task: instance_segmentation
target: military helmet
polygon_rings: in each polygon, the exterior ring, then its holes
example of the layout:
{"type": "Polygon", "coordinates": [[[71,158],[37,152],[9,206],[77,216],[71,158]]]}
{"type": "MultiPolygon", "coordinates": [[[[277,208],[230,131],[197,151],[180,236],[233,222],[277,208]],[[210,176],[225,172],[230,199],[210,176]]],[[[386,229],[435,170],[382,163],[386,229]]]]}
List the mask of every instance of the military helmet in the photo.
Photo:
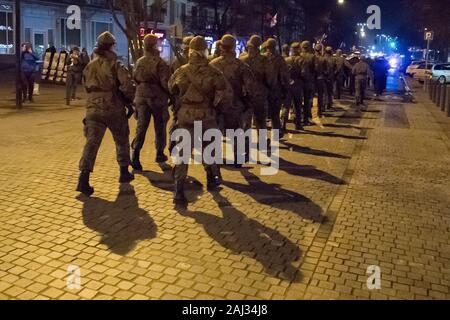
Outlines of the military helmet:
{"type": "Polygon", "coordinates": [[[156,45],[158,41],[158,37],[156,35],[152,34],[147,34],[144,38],[144,46],[146,50],[150,49],[156,45]]]}
{"type": "Polygon", "coordinates": [[[221,46],[225,49],[230,49],[235,47],[236,43],[236,38],[233,36],[229,34],[227,34],[223,36],[220,41],[221,46]]]}
{"type": "Polygon", "coordinates": [[[294,50],[297,50],[301,48],[301,44],[298,42],[294,42],[291,44],[291,48],[294,50]]]}
{"type": "Polygon", "coordinates": [[[103,46],[112,45],[116,44],[116,39],[114,36],[114,35],[107,31],[105,31],[98,36],[97,41],[97,45],[99,46],[103,46]]]}
{"type": "Polygon", "coordinates": [[[334,51],[333,50],[331,46],[327,46],[325,49],[325,52],[330,54],[334,51]]]}
{"type": "Polygon", "coordinates": [[[275,39],[273,38],[268,38],[265,43],[265,47],[272,48],[276,48],[277,43],[275,39]]]}
{"type": "Polygon", "coordinates": [[[316,44],[314,48],[315,51],[317,52],[321,52],[323,48],[323,45],[319,43],[320,44],[316,44]]]}
{"type": "Polygon", "coordinates": [[[190,41],[189,46],[190,49],[198,51],[203,51],[208,49],[207,43],[203,37],[201,36],[196,36],[190,41]]]}
{"type": "Polygon", "coordinates": [[[306,49],[310,49],[311,45],[309,41],[303,41],[301,44],[301,48],[306,49]]]}
{"type": "Polygon", "coordinates": [[[183,38],[182,41],[183,45],[189,46],[189,45],[191,41],[194,37],[192,36],[187,36],[183,38]]]}
{"type": "Polygon", "coordinates": [[[262,38],[258,35],[252,35],[249,40],[248,43],[249,43],[253,46],[259,48],[262,44],[262,38]]]}
{"type": "Polygon", "coordinates": [[[341,49],[337,49],[336,52],[336,54],[342,54],[342,50],[341,49]]]}

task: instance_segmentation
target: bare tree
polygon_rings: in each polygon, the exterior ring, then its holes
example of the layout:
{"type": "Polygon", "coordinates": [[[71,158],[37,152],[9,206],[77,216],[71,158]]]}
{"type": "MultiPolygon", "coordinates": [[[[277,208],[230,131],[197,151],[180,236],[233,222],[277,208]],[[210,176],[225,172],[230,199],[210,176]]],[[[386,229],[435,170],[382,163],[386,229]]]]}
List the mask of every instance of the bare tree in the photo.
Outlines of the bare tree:
{"type": "Polygon", "coordinates": [[[114,20],[121,30],[126,36],[128,40],[128,44],[133,61],[137,61],[143,54],[143,40],[139,32],[140,28],[144,28],[146,31],[152,25],[153,29],[157,29],[159,21],[163,20],[165,15],[167,12],[167,4],[168,0],[153,0],[149,6],[149,0],[108,0],[108,4],[112,12],[114,20]],[[123,17],[123,23],[119,18],[118,13],[120,12],[123,17]]]}

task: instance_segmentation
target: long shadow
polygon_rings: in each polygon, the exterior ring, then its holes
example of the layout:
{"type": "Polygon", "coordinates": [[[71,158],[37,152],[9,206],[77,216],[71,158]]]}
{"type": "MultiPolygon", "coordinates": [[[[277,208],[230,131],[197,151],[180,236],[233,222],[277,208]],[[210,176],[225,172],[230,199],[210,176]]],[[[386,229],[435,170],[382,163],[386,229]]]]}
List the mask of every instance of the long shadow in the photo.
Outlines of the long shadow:
{"type": "Polygon", "coordinates": [[[263,181],[256,175],[251,172],[248,168],[242,168],[241,172],[248,184],[243,184],[234,182],[224,181],[224,185],[249,196],[259,203],[271,206],[278,209],[291,211],[293,213],[306,219],[310,219],[316,222],[323,222],[325,218],[322,214],[323,212],[321,208],[310,199],[300,194],[290,190],[282,188],[280,184],[270,184],[263,181]]]}
{"type": "Polygon", "coordinates": [[[100,243],[104,244],[113,252],[120,255],[125,255],[135,247],[138,241],[156,237],[157,231],[157,226],[146,210],[139,208],[138,201],[134,189],[131,185],[121,185],[119,193],[115,201],[109,201],[98,198],[82,198],[84,203],[82,213],[84,224],[89,228],[101,234],[101,238],[100,243]]]}
{"type": "Polygon", "coordinates": [[[301,281],[301,274],[298,268],[298,263],[301,253],[299,247],[286,237],[276,230],[267,227],[255,220],[249,218],[242,212],[233,206],[228,200],[217,191],[212,193],[214,201],[217,202],[222,214],[222,217],[203,212],[195,211],[179,211],[182,215],[193,218],[197,223],[201,224],[208,235],[223,247],[229,249],[235,254],[248,256],[259,262],[263,267],[265,272],[270,275],[278,278],[292,282],[297,282],[301,281]],[[297,266],[293,265],[295,262],[297,266]]]}
{"type": "Polygon", "coordinates": [[[361,140],[366,140],[367,138],[359,136],[355,136],[339,134],[332,132],[323,132],[308,130],[303,130],[303,134],[314,135],[328,137],[342,138],[346,139],[361,140]]]}
{"type": "Polygon", "coordinates": [[[283,146],[287,149],[300,153],[312,155],[322,157],[327,157],[345,159],[349,159],[349,157],[347,156],[321,150],[301,146],[285,141],[280,141],[280,148],[284,148],[281,146],[283,146]]]}
{"type": "Polygon", "coordinates": [[[328,124],[323,124],[324,127],[335,128],[339,128],[356,129],[362,130],[364,129],[369,130],[374,128],[363,127],[349,124],[342,124],[330,123],[328,124]]]}
{"type": "MultiPolygon", "coordinates": [[[[167,191],[174,192],[174,183],[171,171],[164,171],[163,173],[151,171],[143,171],[141,172],[136,172],[136,174],[140,174],[148,179],[149,183],[153,186],[162,190],[167,191]]],[[[201,182],[196,179],[192,177],[188,177],[184,185],[186,198],[188,199],[189,203],[195,202],[198,198],[198,197],[202,192],[203,186],[201,182]]]]}
{"type": "Polygon", "coordinates": [[[318,169],[314,166],[308,165],[300,165],[296,163],[291,162],[280,157],[279,160],[279,169],[291,175],[305,177],[323,181],[338,185],[342,185],[345,184],[345,181],[322,170],[318,169]]]}

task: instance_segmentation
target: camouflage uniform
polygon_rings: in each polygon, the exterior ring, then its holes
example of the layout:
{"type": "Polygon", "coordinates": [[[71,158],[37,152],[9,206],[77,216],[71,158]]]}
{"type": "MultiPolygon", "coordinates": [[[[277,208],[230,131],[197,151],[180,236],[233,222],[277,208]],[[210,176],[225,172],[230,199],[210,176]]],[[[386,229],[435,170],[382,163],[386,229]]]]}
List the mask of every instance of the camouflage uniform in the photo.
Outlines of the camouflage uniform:
{"type": "MultiPolygon", "coordinates": [[[[189,46],[190,42],[193,38],[193,36],[187,36],[183,38],[182,43],[183,53],[178,57],[176,59],[172,64],[170,68],[172,74],[179,68],[189,62],[189,46]]],[[[175,105],[172,106],[173,116],[173,121],[170,127],[169,132],[170,136],[176,129],[176,122],[177,124],[175,111],[176,107],[175,105]]],[[[175,144],[176,143],[171,141],[170,144],[169,148],[169,152],[171,152],[175,144]]]]}
{"type": "MultiPolygon", "coordinates": [[[[226,80],[220,71],[208,65],[206,50],[207,50],[207,44],[203,37],[198,36],[191,40],[190,46],[191,52],[189,59],[189,63],[179,68],[171,77],[169,81],[169,91],[176,97],[178,109],[175,110],[177,122],[176,126],[189,131],[191,135],[191,139],[202,139],[194,136],[194,121],[202,121],[202,125],[203,131],[210,129],[217,129],[217,108],[224,107],[231,104],[232,94],[231,90],[226,80]]],[[[175,183],[175,189],[174,202],[177,204],[186,204],[186,199],[184,193],[184,182],[187,176],[188,168],[188,163],[176,164],[173,171],[175,183]]],[[[219,167],[215,164],[210,165],[204,164],[205,169],[207,173],[208,187],[210,189],[220,185],[220,176],[219,167]]],[[[194,146],[194,141],[191,141],[191,145],[194,146]]]]}
{"type": "Polygon", "coordinates": [[[312,110],[312,102],[314,90],[315,72],[315,56],[311,51],[311,47],[309,41],[305,41],[301,43],[301,47],[302,51],[298,59],[298,63],[300,67],[301,77],[301,81],[303,97],[303,120],[302,118],[303,125],[308,125],[312,117],[311,108],[312,110]]]}
{"type": "MultiPolygon", "coordinates": [[[[268,99],[269,101],[269,114],[272,124],[272,129],[281,129],[280,112],[281,106],[289,91],[289,83],[290,83],[288,67],[283,57],[276,51],[276,40],[270,37],[262,46],[268,61],[268,70],[270,91],[268,99]]],[[[284,134],[280,131],[280,138],[284,134]]]]}
{"type": "Polygon", "coordinates": [[[252,118],[255,123],[257,129],[266,129],[267,106],[269,87],[268,85],[269,81],[269,73],[267,57],[259,53],[259,48],[262,43],[260,36],[252,36],[247,43],[248,53],[241,55],[240,60],[248,65],[253,73],[254,79],[255,81],[253,87],[253,108],[244,115],[243,124],[245,129],[251,128],[252,122],[252,118]]]}
{"type": "Polygon", "coordinates": [[[324,102],[324,98],[326,86],[326,82],[325,82],[327,75],[327,63],[325,58],[322,54],[323,47],[320,43],[315,46],[315,73],[316,77],[315,82],[315,87],[318,97],[318,115],[319,117],[323,116],[324,109],[325,105],[324,102]]]}
{"type": "Polygon", "coordinates": [[[194,38],[191,36],[187,36],[183,38],[182,42],[183,52],[180,56],[181,57],[176,57],[176,59],[172,64],[170,67],[171,69],[171,73],[173,73],[180,67],[188,63],[189,59],[189,45],[190,41],[194,38]]]}
{"type": "MultiPolygon", "coordinates": [[[[251,70],[248,65],[235,57],[235,49],[236,39],[230,35],[224,35],[221,40],[222,52],[222,56],[215,59],[210,62],[210,66],[214,67],[222,72],[229,84],[231,85],[233,93],[233,98],[232,105],[228,108],[222,110],[221,114],[224,122],[223,129],[244,129],[244,125],[243,121],[245,113],[252,109],[253,99],[252,94],[253,90],[254,78],[251,70]]],[[[235,161],[235,165],[239,166],[237,159],[237,143],[234,144],[235,161]]]]}
{"type": "Polygon", "coordinates": [[[335,95],[336,99],[341,99],[343,84],[344,86],[345,75],[346,61],[344,57],[342,55],[342,50],[338,49],[337,51],[336,49],[335,64],[335,95]]]}
{"type": "Polygon", "coordinates": [[[286,129],[286,125],[288,121],[290,109],[293,105],[296,115],[296,129],[301,129],[301,121],[302,117],[301,114],[303,94],[302,88],[303,88],[302,82],[300,65],[299,61],[300,49],[300,43],[294,42],[291,46],[293,55],[285,59],[287,64],[290,76],[291,82],[289,88],[289,92],[288,97],[285,102],[283,106],[283,129],[286,129]]]}
{"type": "Polygon", "coordinates": [[[108,31],[100,35],[97,40],[98,44],[96,51],[97,58],[91,61],[86,67],[83,73],[85,88],[88,94],[86,116],[84,120],[84,131],[86,142],[79,166],[81,173],[77,190],[82,192],[89,196],[93,193],[93,188],[89,186],[89,173],[93,171],[97,154],[106,130],[110,130],[116,145],[117,161],[120,167],[120,182],[129,182],[134,178],[128,171],[130,160],[129,129],[127,116],[124,108],[126,103],[132,101],[135,92],[135,88],[130,74],[125,66],[118,60],[116,55],[111,49],[115,42],[115,38],[108,31]]]}
{"type": "Polygon", "coordinates": [[[335,60],[332,55],[332,48],[328,46],[325,50],[325,56],[324,56],[326,63],[325,81],[326,91],[326,95],[327,99],[326,106],[327,109],[331,109],[333,106],[333,92],[334,76],[336,67],[335,64],[335,60]]]}
{"type": "Polygon", "coordinates": [[[365,95],[365,91],[367,86],[368,79],[370,71],[370,67],[366,61],[365,58],[361,58],[359,62],[355,64],[352,70],[352,73],[355,78],[355,95],[356,105],[364,104],[365,95]]]}
{"type": "Polygon", "coordinates": [[[147,130],[153,115],[154,121],[156,152],[156,162],[166,162],[167,158],[164,153],[167,142],[167,137],[166,133],[167,127],[167,123],[169,119],[168,106],[169,93],[168,88],[168,81],[170,77],[170,70],[167,64],[159,55],[159,51],[155,48],[158,38],[150,33],[144,38],[145,50],[145,55],[137,61],[134,72],[134,80],[138,84],[135,99],[137,119],[136,136],[132,143],[132,167],[137,170],[143,170],[139,158],[141,150],[143,146],[147,130]]]}

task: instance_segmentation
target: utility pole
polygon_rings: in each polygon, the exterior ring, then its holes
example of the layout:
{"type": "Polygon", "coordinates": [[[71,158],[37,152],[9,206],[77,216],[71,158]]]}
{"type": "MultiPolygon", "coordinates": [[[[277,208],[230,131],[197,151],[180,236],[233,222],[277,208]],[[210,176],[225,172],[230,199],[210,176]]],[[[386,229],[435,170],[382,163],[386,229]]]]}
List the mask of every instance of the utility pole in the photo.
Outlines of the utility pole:
{"type": "MultiPolygon", "coordinates": [[[[430,43],[434,38],[434,32],[427,29],[425,29],[425,40],[427,41],[427,45],[425,61],[425,77],[427,77],[428,66],[429,62],[429,57],[430,43]]],[[[426,85],[427,81],[424,81],[424,88],[426,85]]]]}
{"type": "Polygon", "coordinates": [[[20,0],[15,0],[15,28],[14,26],[15,34],[15,44],[16,66],[16,108],[21,110],[22,106],[22,93],[21,72],[21,55],[22,51],[21,44],[21,11],[20,4],[21,6],[20,0]]]}

